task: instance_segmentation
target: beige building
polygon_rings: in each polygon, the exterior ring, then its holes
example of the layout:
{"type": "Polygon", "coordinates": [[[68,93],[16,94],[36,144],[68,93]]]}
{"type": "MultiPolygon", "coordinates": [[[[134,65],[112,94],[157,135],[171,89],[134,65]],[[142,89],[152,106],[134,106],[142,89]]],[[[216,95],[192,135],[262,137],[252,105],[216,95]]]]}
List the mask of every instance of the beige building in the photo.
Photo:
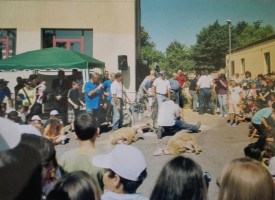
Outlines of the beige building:
{"type": "MultiPolygon", "coordinates": [[[[0,1],[0,20],[0,43],[1,49],[0,58],[11,56],[28,51],[54,46],[60,46],[71,50],[78,51],[105,62],[106,69],[110,72],[118,72],[118,55],[126,55],[129,68],[123,71],[124,77],[124,85],[129,92],[135,91],[136,69],[136,64],[138,48],[138,35],[140,24],[140,0],[109,0],[107,1],[93,0],[7,0],[5,1],[0,1]],[[4,47],[6,46],[4,39],[8,37],[9,42],[8,49],[4,47]]],[[[0,78],[2,78],[3,73],[0,73],[0,78]]]]}
{"type": "Polygon", "coordinates": [[[235,75],[233,74],[239,73],[240,77],[244,77],[245,72],[249,70],[252,74],[252,77],[256,77],[259,74],[265,74],[275,72],[275,35],[273,35],[263,39],[247,45],[239,48],[233,49],[231,55],[226,55],[226,59],[228,66],[229,73],[229,77],[235,75]]]}

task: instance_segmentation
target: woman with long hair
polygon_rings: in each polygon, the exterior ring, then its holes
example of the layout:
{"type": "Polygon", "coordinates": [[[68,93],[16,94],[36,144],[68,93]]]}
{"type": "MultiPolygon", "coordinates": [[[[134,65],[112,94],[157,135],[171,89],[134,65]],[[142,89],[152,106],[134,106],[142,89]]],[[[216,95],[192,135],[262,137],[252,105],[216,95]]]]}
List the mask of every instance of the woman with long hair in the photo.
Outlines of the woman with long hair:
{"type": "Polygon", "coordinates": [[[197,163],[190,159],[182,156],[178,156],[167,163],[164,167],[161,172],[151,195],[150,200],[207,200],[207,190],[201,167],[197,163]]]}
{"type": "Polygon", "coordinates": [[[61,123],[59,119],[53,119],[55,118],[51,119],[50,119],[48,124],[45,128],[43,135],[44,137],[48,139],[55,144],[60,144],[58,143],[65,144],[66,137],[64,127],[62,123],[61,123]]]}
{"type": "Polygon", "coordinates": [[[273,181],[271,176],[269,172],[262,166],[260,162],[253,160],[249,158],[239,158],[241,159],[236,159],[232,161],[224,167],[221,180],[219,196],[218,200],[236,200],[234,199],[241,200],[275,200],[275,190],[273,181]]]}

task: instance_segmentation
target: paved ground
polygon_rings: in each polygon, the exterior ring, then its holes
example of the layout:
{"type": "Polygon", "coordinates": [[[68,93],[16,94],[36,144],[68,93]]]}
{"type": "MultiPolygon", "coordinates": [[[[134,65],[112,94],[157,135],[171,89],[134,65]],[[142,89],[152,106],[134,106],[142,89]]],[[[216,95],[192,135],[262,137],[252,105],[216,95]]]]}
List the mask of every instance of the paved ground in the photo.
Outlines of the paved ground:
{"type": "MultiPolygon", "coordinates": [[[[202,123],[201,128],[202,132],[195,134],[198,143],[204,152],[198,155],[189,153],[181,154],[193,159],[200,164],[203,170],[208,172],[212,175],[212,180],[210,184],[208,196],[210,200],[215,200],[218,196],[218,188],[215,183],[215,181],[220,175],[222,169],[225,164],[232,159],[244,156],[243,149],[247,144],[254,141],[247,136],[248,130],[248,123],[242,123],[236,128],[226,126],[226,118],[221,118],[217,115],[208,115],[210,114],[200,115],[189,110],[185,110],[184,113],[186,122],[195,124],[199,119],[202,123]]],[[[153,156],[153,153],[157,148],[165,146],[170,137],[165,137],[159,141],[154,133],[144,133],[144,140],[140,140],[132,144],[133,145],[140,148],[145,155],[148,163],[148,176],[139,189],[139,192],[143,193],[145,196],[149,197],[158,176],[164,164],[175,156],[169,155],[153,156]]],[[[100,138],[96,141],[96,146],[100,151],[105,152],[111,150],[113,146],[109,144],[108,140],[110,133],[107,132],[102,134],[100,138]]],[[[57,157],[59,158],[61,154],[69,149],[77,146],[77,142],[73,138],[72,134],[68,134],[71,139],[68,144],[56,146],[57,152],[57,157]]]]}

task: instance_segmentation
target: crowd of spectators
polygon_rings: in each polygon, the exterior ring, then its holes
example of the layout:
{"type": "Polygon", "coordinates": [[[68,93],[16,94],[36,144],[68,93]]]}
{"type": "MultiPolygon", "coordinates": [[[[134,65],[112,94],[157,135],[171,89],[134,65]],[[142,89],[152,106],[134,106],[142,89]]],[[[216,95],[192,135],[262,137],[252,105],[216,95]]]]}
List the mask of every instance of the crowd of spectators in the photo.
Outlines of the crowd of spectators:
{"type": "MultiPolygon", "coordinates": [[[[136,192],[147,176],[147,162],[141,150],[133,146],[119,144],[105,154],[98,154],[95,143],[100,133],[100,121],[99,117],[100,109],[106,109],[104,120],[108,121],[112,117],[113,130],[121,128],[123,123],[122,74],[118,73],[104,76],[105,81],[101,84],[98,73],[93,73],[87,83],[81,82],[81,78],[76,70],[67,80],[64,75],[64,71],[60,70],[58,74],[58,78],[53,81],[54,101],[54,107],[45,123],[42,123],[41,116],[43,100],[46,96],[45,89],[45,81],[40,83],[36,76],[32,76],[27,80],[17,79],[18,83],[15,90],[16,96],[14,103],[15,110],[9,110],[13,105],[10,91],[5,80],[0,79],[0,100],[1,104],[0,131],[0,199],[7,200],[16,199],[26,199],[33,200],[46,199],[50,200],[59,199],[69,200],[92,199],[114,200],[125,199],[147,200],[144,195],[136,192]],[[75,132],[78,142],[78,147],[65,152],[60,159],[56,159],[55,144],[65,144],[67,140],[64,128],[66,124],[70,124],[70,131],[75,132]],[[80,112],[80,106],[86,106],[86,112],[80,112]],[[3,102],[4,97],[8,100],[6,106],[3,102]]],[[[239,199],[266,200],[275,199],[275,186],[272,178],[275,174],[275,158],[273,114],[275,111],[273,75],[259,75],[253,80],[250,72],[246,72],[243,81],[237,74],[229,79],[222,72],[215,79],[206,71],[190,80],[179,70],[173,74],[171,79],[167,79],[167,73],[162,70],[157,73],[151,72],[141,85],[140,91],[143,95],[149,92],[159,104],[159,110],[160,118],[167,114],[174,105],[192,109],[202,115],[208,112],[225,118],[225,124],[233,128],[243,121],[251,121],[251,135],[260,139],[244,148],[244,152],[247,157],[234,160],[225,165],[219,183],[219,200],[239,199]],[[169,109],[165,112],[161,111],[167,103],[169,109]]],[[[191,159],[183,156],[177,156],[164,165],[154,186],[149,199],[177,200],[182,199],[207,199],[208,181],[200,165],[191,159]]],[[[200,124],[190,125],[181,120],[180,128],[199,133],[200,124]]],[[[170,126],[176,125],[180,113],[176,113],[177,108],[175,106],[175,118],[170,126]]]]}

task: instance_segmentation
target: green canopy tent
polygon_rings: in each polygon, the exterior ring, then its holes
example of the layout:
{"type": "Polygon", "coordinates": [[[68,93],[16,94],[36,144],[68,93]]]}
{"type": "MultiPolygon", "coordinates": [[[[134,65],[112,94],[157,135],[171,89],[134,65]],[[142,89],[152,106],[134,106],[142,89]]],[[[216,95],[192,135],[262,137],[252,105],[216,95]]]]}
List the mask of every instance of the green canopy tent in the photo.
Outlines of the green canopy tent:
{"type": "Polygon", "coordinates": [[[31,51],[20,54],[6,59],[0,60],[0,71],[8,71],[15,70],[19,71],[24,70],[47,70],[54,69],[52,70],[61,69],[71,69],[75,68],[82,69],[94,68],[96,67],[101,69],[105,67],[105,63],[103,62],[83,54],[71,51],[62,48],[58,48],[52,47],[54,48],[47,48],[39,50],[31,51]]]}

